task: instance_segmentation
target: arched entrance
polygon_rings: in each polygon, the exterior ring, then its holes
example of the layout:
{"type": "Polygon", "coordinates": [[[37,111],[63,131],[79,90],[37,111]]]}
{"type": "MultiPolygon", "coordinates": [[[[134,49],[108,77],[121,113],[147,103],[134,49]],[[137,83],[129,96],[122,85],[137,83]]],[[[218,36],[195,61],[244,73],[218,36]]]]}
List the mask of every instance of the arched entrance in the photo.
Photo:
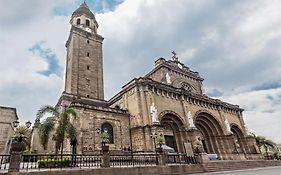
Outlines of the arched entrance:
{"type": "Polygon", "coordinates": [[[161,117],[161,121],[160,122],[161,124],[164,128],[164,132],[163,132],[165,140],[165,144],[170,147],[175,149],[174,150],[177,152],[184,152],[183,145],[183,138],[182,133],[183,123],[179,117],[179,116],[176,115],[171,113],[167,113],[161,117]]]}
{"type": "Polygon", "coordinates": [[[205,152],[211,154],[217,154],[219,157],[224,150],[223,141],[223,131],[218,121],[210,114],[206,112],[200,112],[195,115],[195,124],[196,128],[200,131],[201,135],[201,141],[202,141],[205,152]]]}
{"type": "Polygon", "coordinates": [[[233,142],[234,148],[233,152],[239,154],[239,153],[243,153],[244,151],[243,152],[243,147],[241,146],[243,146],[241,138],[242,140],[243,136],[243,133],[239,127],[235,125],[232,125],[231,128],[231,130],[233,134],[233,142]]]}

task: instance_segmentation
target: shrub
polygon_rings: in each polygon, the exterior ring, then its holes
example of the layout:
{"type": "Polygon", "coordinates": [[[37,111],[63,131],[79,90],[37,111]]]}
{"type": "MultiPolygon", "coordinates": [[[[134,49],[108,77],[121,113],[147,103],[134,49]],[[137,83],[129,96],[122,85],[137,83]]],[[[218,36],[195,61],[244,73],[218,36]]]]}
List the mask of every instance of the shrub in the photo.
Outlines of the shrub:
{"type": "Polygon", "coordinates": [[[56,159],[51,158],[53,159],[45,159],[37,161],[38,167],[41,168],[49,168],[64,167],[69,167],[71,164],[71,160],[70,158],[56,159]]]}

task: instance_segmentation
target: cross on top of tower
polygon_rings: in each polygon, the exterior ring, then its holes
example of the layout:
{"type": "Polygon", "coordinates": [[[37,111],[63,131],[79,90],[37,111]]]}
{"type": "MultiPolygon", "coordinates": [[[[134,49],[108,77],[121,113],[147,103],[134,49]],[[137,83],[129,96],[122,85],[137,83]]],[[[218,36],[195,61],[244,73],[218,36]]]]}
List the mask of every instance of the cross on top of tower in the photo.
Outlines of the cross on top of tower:
{"type": "Polygon", "coordinates": [[[94,15],[89,8],[85,0],[84,0],[82,4],[80,5],[78,9],[77,9],[73,12],[72,16],[78,16],[83,15],[83,14],[88,16],[89,17],[94,19],[95,18],[94,15]]]}
{"type": "Polygon", "coordinates": [[[172,51],[173,56],[172,57],[173,62],[174,61],[178,61],[178,59],[177,55],[175,51],[172,51]]]}
{"type": "Polygon", "coordinates": [[[86,0],[84,0],[82,4],[81,5],[81,6],[84,5],[88,7],[87,2],[86,4],[86,0]]]}

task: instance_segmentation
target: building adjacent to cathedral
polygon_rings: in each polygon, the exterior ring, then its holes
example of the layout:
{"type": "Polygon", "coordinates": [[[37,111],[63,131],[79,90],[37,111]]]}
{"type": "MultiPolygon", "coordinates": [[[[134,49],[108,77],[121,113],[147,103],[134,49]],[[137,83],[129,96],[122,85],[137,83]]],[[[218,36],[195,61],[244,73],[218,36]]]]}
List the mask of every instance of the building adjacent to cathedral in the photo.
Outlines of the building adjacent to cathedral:
{"type": "Polygon", "coordinates": [[[0,154],[8,154],[10,149],[10,146],[12,141],[12,137],[14,133],[14,122],[18,120],[18,118],[17,113],[15,108],[0,106],[0,154]]]}
{"type": "MultiPolygon", "coordinates": [[[[109,145],[112,153],[121,153],[125,150],[131,150],[134,152],[149,152],[154,151],[154,142],[152,136],[163,137],[166,145],[181,153],[189,152],[196,140],[201,142],[206,153],[212,154],[216,154],[222,159],[250,159],[259,157],[259,151],[253,138],[249,136],[242,115],[242,110],[239,106],[230,104],[217,99],[213,99],[207,96],[203,93],[202,86],[203,78],[179,61],[175,53],[171,59],[160,58],[156,60],[154,69],[143,77],[133,79],[122,87],[122,91],[117,94],[108,101],[104,100],[103,67],[103,62],[102,45],[104,38],[97,33],[98,25],[94,15],[89,9],[86,3],[83,3],[72,15],[70,22],[71,26],[70,34],[66,46],[67,50],[66,71],[65,90],[62,94],[56,106],[62,109],[67,106],[70,106],[76,110],[79,116],[76,125],[79,133],[78,144],[78,152],[83,154],[99,152],[101,148],[100,132],[108,132],[110,136],[110,141],[109,145]]],[[[69,146],[66,150],[71,150],[69,146]]]]}

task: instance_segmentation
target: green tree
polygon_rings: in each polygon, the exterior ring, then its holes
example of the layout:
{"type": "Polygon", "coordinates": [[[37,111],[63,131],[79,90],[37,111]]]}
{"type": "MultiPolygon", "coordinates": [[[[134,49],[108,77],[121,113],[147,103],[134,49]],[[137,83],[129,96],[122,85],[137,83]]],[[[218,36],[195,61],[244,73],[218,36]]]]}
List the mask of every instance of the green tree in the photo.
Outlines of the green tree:
{"type": "Polygon", "coordinates": [[[48,142],[50,137],[50,133],[55,130],[54,141],[55,139],[56,154],[60,148],[61,149],[61,153],[63,153],[63,145],[65,137],[67,137],[70,139],[70,143],[73,148],[74,146],[76,151],[77,139],[77,133],[76,129],[72,123],[71,120],[71,116],[74,122],[77,118],[77,114],[73,108],[69,108],[69,107],[65,108],[61,113],[55,108],[51,106],[43,106],[38,110],[37,115],[37,119],[41,119],[45,114],[50,114],[51,116],[45,119],[40,126],[39,131],[40,141],[42,145],[45,150],[47,149],[48,142]]]}
{"type": "Polygon", "coordinates": [[[13,137],[13,141],[20,142],[26,143],[25,144],[25,149],[30,149],[31,137],[31,130],[24,125],[19,125],[21,126],[18,126],[15,130],[13,137]]]}
{"type": "Polygon", "coordinates": [[[102,145],[105,146],[107,142],[108,144],[109,142],[109,134],[106,132],[102,132],[100,138],[101,136],[102,145]]]}
{"type": "Polygon", "coordinates": [[[262,147],[266,150],[265,151],[267,157],[268,155],[269,148],[272,148],[274,151],[276,148],[276,143],[275,143],[269,139],[265,138],[267,137],[262,136],[258,136],[252,133],[253,137],[254,137],[259,148],[261,153],[262,153],[261,149],[262,147]]]}

